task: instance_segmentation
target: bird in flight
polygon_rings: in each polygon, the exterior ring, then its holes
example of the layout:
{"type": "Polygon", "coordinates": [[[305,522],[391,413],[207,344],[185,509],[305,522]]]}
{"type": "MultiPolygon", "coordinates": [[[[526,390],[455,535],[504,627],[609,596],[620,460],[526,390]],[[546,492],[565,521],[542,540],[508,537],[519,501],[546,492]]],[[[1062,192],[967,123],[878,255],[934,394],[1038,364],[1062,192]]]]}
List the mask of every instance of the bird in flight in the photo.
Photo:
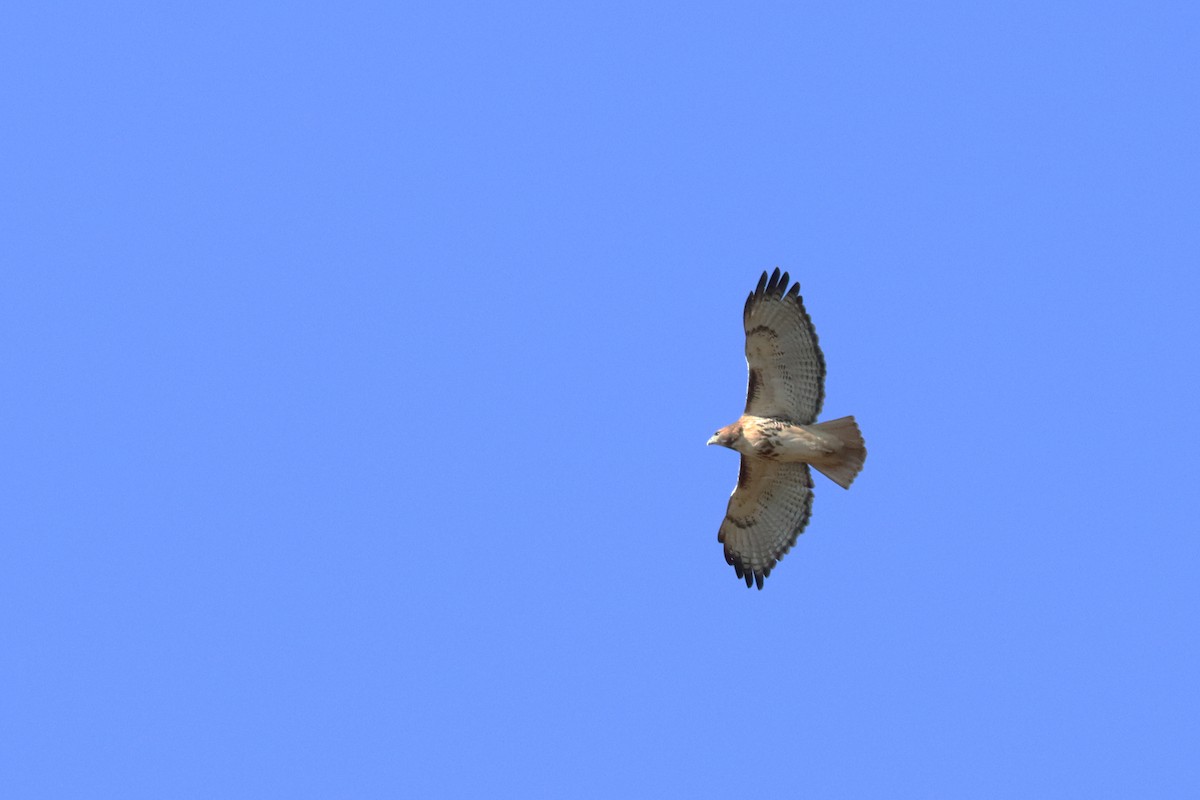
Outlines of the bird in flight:
{"type": "Polygon", "coordinates": [[[769,278],[765,271],[744,305],[744,323],[749,374],[745,413],[735,422],[717,431],[707,442],[733,449],[741,455],[739,476],[718,535],[727,561],[747,584],[762,589],[765,578],[796,541],[812,514],[813,488],[810,465],[847,490],[863,466],[866,454],[864,441],[853,416],[816,423],[824,398],[825,361],[796,283],[789,288],[789,274],[776,268],[769,278]]]}

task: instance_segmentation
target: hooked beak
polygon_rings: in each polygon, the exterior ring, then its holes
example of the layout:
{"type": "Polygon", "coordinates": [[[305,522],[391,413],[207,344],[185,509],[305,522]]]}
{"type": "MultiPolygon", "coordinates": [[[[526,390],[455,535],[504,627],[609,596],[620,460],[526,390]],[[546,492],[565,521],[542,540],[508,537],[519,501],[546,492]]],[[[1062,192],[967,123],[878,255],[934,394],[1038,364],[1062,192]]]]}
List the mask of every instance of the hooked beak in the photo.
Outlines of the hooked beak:
{"type": "Polygon", "coordinates": [[[707,445],[719,444],[718,438],[715,434],[707,441],[707,445]]]}

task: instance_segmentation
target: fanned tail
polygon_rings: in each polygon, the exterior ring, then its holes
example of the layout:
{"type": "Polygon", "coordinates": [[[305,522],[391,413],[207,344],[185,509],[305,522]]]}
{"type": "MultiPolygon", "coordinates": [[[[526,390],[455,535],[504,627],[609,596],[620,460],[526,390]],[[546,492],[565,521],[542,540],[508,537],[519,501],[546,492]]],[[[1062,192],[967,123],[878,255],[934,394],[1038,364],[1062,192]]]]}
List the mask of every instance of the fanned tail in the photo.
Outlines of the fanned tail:
{"type": "Polygon", "coordinates": [[[814,428],[824,433],[836,436],[843,444],[842,450],[831,460],[812,464],[816,469],[843,488],[848,489],[864,465],[866,454],[865,443],[853,415],[817,424],[814,428]]]}

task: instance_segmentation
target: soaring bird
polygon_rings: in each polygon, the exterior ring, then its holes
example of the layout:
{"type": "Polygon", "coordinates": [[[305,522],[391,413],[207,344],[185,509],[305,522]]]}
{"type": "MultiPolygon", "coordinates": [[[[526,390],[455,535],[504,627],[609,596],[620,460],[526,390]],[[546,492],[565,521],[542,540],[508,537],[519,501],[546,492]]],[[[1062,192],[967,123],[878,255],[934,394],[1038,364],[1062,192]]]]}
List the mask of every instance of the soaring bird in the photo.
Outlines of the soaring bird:
{"type": "Polygon", "coordinates": [[[718,535],[727,561],[747,584],[762,589],[764,580],[796,541],[811,516],[813,497],[810,465],[842,487],[848,488],[863,466],[866,455],[865,443],[853,416],[817,423],[824,396],[825,363],[810,317],[806,311],[796,282],[788,290],[789,274],[776,268],[769,278],[765,270],[743,308],[749,376],[745,412],[737,421],[717,431],[707,442],[736,450],[741,456],[739,476],[718,535]]]}

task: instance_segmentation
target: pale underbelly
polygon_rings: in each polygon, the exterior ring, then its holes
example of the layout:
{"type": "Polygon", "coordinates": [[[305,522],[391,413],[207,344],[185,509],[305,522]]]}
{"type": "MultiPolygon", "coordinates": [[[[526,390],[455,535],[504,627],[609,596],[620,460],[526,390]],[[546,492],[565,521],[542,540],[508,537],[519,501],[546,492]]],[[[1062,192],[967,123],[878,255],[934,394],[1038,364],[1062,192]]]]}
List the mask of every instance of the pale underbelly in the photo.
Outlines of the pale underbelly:
{"type": "Polygon", "coordinates": [[[753,454],[766,459],[789,463],[819,463],[836,456],[841,447],[840,441],[831,440],[806,426],[788,425],[760,432],[752,439],[753,454]]]}

